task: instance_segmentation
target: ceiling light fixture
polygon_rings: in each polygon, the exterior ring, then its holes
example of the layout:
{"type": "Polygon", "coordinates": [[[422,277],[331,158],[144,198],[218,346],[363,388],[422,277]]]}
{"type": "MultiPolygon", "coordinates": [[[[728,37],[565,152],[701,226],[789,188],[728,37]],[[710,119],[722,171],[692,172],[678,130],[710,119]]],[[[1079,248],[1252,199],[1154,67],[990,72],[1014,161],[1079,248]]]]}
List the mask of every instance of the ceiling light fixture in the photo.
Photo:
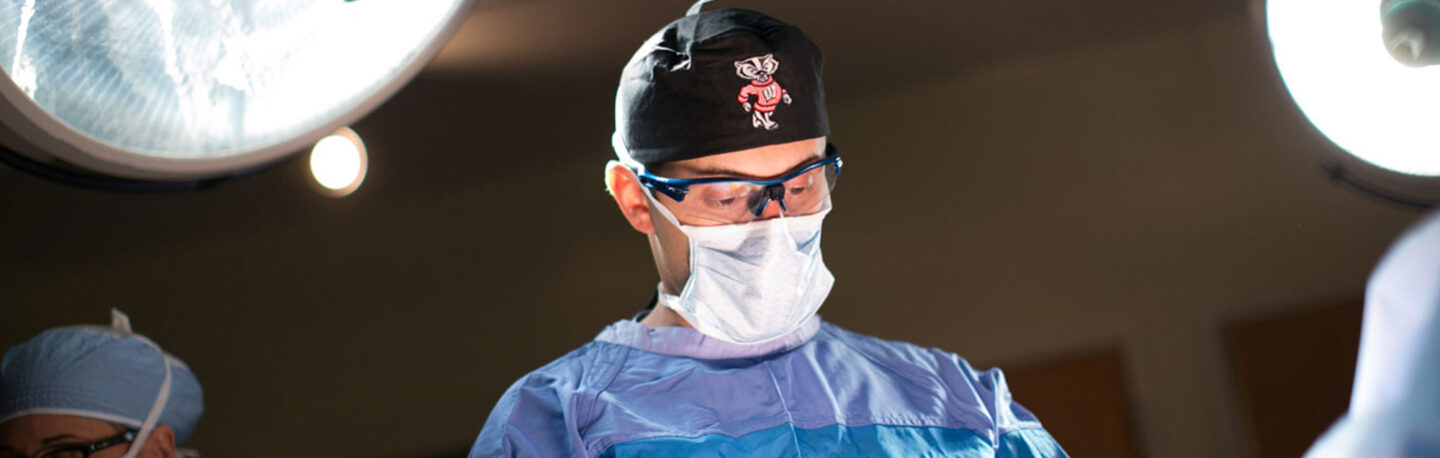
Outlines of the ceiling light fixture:
{"type": "Polygon", "coordinates": [[[258,0],[221,0],[206,2],[103,0],[0,0],[0,105],[0,158],[26,169],[82,185],[130,189],[195,184],[243,173],[274,163],[367,114],[407,82],[437,52],[466,16],[474,0],[277,2],[258,0]]]}
{"type": "MultiPolygon", "coordinates": [[[[1287,90],[1307,119],[1330,140],[1364,164],[1343,161],[1326,166],[1332,176],[1344,180],[1364,179],[1392,189],[1381,191],[1372,186],[1369,190],[1394,197],[1396,188],[1431,197],[1440,197],[1440,135],[1435,135],[1440,124],[1440,66],[1425,66],[1440,60],[1440,46],[1431,46],[1430,42],[1440,40],[1440,0],[1388,0],[1383,2],[1347,0],[1270,0],[1266,2],[1266,27],[1277,68],[1287,90]],[[1367,170],[1378,167],[1383,173],[1367,170]]],[[[1434,205],[1425,201],[1417,206],[1434,205]]]]}

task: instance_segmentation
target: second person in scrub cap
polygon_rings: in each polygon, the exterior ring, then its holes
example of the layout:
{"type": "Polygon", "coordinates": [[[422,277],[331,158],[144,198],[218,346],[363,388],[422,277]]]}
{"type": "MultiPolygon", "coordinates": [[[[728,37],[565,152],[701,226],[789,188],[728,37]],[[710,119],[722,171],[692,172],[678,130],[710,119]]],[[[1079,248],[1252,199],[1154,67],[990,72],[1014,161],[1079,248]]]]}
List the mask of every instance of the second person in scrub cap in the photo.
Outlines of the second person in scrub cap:
{"type": "Polygon", "coordinates": [[[474,445],[470,456],[873,456],[1062,457],[1066,454],[1032,414],[1013,401],[1000,370],[978,371],[953,353],[852,333],[817,316],[835,280],[823,262],[820,246],[822,221],[833,207],[831,191],[844,165],[831,143],[822,82],[820,49],[798,28],[758,12],[741,10],[700,11],[698,3],[691,13],[664,27],[642,45],[623,70],[616,102],[615,160],[606,169],[606,182],[625,220],[648,239],[659,277],[654,300],[633,319],[620,320],[603,329],[593,341],[520,379],[500,398],[474,445]]]}
{"type": "Polygon", "coordinates": [[[203,412],[203,394],[198,381],[185,364],[142,335],[132,333],[128,317],[115,310],[111,326],[73,326],[51,329],[7,350],[0,366],[0,458],[170,458],[178,456],[196,456],[193,452],[176,448],[192,435],[203,412]]]}

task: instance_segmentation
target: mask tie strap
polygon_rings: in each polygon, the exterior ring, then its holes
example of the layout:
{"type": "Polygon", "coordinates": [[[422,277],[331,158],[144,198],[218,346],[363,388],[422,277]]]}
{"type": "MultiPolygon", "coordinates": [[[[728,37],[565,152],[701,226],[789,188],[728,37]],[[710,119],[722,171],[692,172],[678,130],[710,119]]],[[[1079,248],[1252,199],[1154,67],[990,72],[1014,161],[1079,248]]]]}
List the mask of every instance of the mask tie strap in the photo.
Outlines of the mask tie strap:
{"type": "Polygon", "coordinates": [[[699,0],[695,3],[687,10],[686,15],[695,15],[699,13],[704,5],[710,3],[715,0],[699,0]]]}
{"type": "Polygon", "coordinates": [[[116,308],[111,308],[111,327],[117,331],[127,335],[133,333],[130,321],[128,315],[116,308]]]}
{"type": "MultiPolygon", "coordinates": [[[[157,347],[154,349],[160,353],[165,366],[165,376],[150,410],[137,433],[135,438],[122,458],[135,458],[141,451],[156,427],[170,397],[172,381],[172,358],[157,347]]],[[[128,317],[126,323],[128,329],[128,317]]]]}
{"type": "Polygon", "coordinates": [[[143,448],[150,435],[158,424],[159,419],[168,401],[172,379],[171,364],[168,357],[165,361],[166,367],[165,377],[155,401],[150,411],[127,452],[122,458],[135,458],[143,448]]]}
{"type": "Polygon", "coordinates": [[[641,189],[648,201],[662,216],[666,220],[673,225],[683,233],[689,234],[686,230],[686,226],[680,222],[676,216],[664,205],[657,199],[649,189],[641,189]]]}
{"type": "MultiPolygon", "coordinates": [[[[685,44],[682,53],[685,60],[676,66],[677,69],[688,69],[693,58],[692,51],[692,47],[696,39],[698,32],[699,17],[682,25],[680,32],[680,36],[684,41],[685,44]]],[[[686,12],[686,16],[694,16],[699,14],[704,5],[715,0],[699,0],[693,4],[686,12]]]]}

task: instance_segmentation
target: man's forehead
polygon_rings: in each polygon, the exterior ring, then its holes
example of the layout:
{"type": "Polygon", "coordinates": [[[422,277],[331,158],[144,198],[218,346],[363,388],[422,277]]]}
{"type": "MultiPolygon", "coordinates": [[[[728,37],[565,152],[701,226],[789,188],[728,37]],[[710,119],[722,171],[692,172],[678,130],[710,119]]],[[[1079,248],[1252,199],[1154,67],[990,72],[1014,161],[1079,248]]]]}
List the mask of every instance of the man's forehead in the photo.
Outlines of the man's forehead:
{"type": "Polygon", "coordinates": [[[798,168],[824,155],[825,137],[805,140],[701,157],[687,160],[670,162],[661,165],[656,172],[676,178],[689,178],[709,176],[732,176],[750,178],[769,178],[782,175],[798,168]]]}

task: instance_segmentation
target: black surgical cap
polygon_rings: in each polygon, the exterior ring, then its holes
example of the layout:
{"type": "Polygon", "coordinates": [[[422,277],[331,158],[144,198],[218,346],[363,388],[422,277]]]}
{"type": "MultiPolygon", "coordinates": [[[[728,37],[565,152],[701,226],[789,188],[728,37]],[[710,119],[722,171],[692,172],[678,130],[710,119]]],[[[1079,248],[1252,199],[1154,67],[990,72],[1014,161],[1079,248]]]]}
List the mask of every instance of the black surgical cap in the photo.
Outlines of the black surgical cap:
{"type": "Polygon", "coordinates": [[[823,57],[819,49],[799,28],[755,11],[732,9],[700,12],[677,19],[656,33],[642,45],[624,68],[616,97],[616,130],[613,143],[618,155],[646,165],[694,158],[829,135],[822,80],[823,57]],[[748,94],[743,90],[753,82],[740,74],[738,67],[746,62],[763,62],[768,54],[779,67],[771,76],[778,89],[770,86],[770,106],[760,107],[766,85],[756,84],[748,94]],[[768,119],[774,126],[755,126],[754,110],[771,108],[768,119]],[[739,98],[745,97],[752,103],[751,111],[746,111],[739,98]],[[788,94],[790,104],[779,100],[788,94]]]}

